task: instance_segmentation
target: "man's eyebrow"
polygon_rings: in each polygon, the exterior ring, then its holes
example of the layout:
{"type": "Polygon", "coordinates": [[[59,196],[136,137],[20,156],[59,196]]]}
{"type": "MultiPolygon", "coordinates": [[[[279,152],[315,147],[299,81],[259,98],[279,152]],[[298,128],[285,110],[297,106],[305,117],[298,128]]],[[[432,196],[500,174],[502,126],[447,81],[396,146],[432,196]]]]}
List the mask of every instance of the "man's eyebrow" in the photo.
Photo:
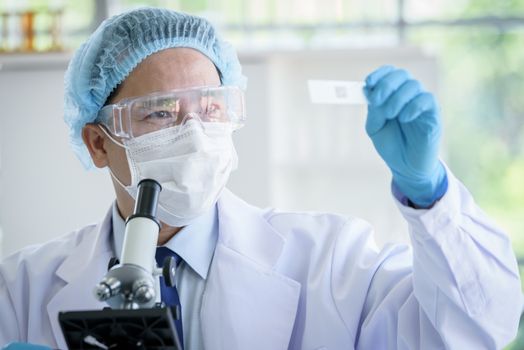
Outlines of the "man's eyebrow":
{"type": "Polygon", "coordinates": [[[104,106],[111,104],[111,102],[121,90],[122,86],[122,83],[120,83],[113,89],[107,98],[104,104],[104,106]]]}

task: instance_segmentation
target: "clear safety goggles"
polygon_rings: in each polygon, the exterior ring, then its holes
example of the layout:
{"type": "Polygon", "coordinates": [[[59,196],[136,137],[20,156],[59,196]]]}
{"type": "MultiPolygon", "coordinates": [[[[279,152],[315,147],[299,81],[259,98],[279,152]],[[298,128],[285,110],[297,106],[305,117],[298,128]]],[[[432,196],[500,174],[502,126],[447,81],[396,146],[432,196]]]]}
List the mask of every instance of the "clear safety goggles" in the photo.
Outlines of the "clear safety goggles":
{"type": "Polygon", "coordinates": [[[118,103],[104,106],[99,112],[96,121],[106,126],[111,133],[119,137],[129,139],[178,125],[183,125],[188,119],[198,119],[202,122],[225,123],[230,123],[234,131],[244,125],[245,119],[244,93],[240,88],[232,86],[221,86],[219,87],[203,87],[155,93],[135,98],[124,99],[118,103]]]}

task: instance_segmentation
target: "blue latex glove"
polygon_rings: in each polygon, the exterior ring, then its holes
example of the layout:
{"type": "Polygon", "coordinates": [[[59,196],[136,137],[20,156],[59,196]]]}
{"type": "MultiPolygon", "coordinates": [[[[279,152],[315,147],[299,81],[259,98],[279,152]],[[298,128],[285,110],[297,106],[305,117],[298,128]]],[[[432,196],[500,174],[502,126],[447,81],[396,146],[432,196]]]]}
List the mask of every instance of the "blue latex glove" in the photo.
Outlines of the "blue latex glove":
{"type": "Polygon", "coordinates": [[[12,343],[8,344],[1,349],[4,350],[51,350],[51,348],[44,346],[31,344],[25,343],[21,343],[15,342],[17,343],[12,343]]]}
{"type": "Polygon", "coordinates": [[[447,189],[447,181],[446,172],[438,157],[439,147],[442,129],[437,105],[434,96],[424,90],[419,82],[413,79],[407,71],[390,66],[384,66],[371,73],[366,79],[364,91],[368,101],[368,115],[366,125],[366,130],[378,152],[393,173],[393,184],[412,202],[418,207],[428,208],[443,196],[447,189]]]}

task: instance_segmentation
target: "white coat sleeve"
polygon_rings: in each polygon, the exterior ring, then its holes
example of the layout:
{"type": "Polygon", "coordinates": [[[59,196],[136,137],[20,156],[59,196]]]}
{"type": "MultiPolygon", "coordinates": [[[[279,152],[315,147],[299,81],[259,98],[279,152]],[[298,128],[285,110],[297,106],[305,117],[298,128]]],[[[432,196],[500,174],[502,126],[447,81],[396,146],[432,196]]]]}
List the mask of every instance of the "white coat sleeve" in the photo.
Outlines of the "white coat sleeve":
{"type": "Polygon", "coordinates": [[[356,349],[501,349],[515,337],[522,308],[522,292],[516,259],[508,236],[495,226],[478,207],[465,187],[448,171],[449,186],[446,195],[430,210],[417,210],[398,204],[403,215],[408,222],[412,246],[412,255],[409,251],[387,247],[378,255],[380,261],[370,281],[361,317],[355,344],[356,349]]]}
{"type": "Polygon", "coordinates": [[[2,346],[13,341],[20,341],[20,336],[18,328],[18,323],[12,301],[12,298],[9,291],[4,277],[0,270],[0,346],[2,346]]]}

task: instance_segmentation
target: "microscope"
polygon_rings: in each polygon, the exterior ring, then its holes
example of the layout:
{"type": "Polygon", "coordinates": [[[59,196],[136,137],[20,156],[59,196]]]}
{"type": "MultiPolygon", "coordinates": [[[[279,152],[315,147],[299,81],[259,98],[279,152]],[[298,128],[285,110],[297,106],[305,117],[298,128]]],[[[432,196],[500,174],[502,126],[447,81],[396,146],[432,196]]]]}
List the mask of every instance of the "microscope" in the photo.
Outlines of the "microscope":
{"type": "Polygon", "coordinates": [[[174,321],[181,318],[180,310],[164,306],[160,301],[159,275],[163,277],[167,286],[174,286],[176,265],[173,257],[166,258],[162,267],[156,266],[155,255],[160,225],[156,215],[157,205],[161,187],[155,180],[145,179],[138,183],[138,193],[135,204],[134,212],[126,221],[125,236],[120,259],[112,258],[109,262],[107,274],[94,289],[94,295],[100,301],[105,302],[110,306],[101,310],[60,312],[59,320],[68,349],[132,349],[177,350],[182,349],[174,321]]]}

